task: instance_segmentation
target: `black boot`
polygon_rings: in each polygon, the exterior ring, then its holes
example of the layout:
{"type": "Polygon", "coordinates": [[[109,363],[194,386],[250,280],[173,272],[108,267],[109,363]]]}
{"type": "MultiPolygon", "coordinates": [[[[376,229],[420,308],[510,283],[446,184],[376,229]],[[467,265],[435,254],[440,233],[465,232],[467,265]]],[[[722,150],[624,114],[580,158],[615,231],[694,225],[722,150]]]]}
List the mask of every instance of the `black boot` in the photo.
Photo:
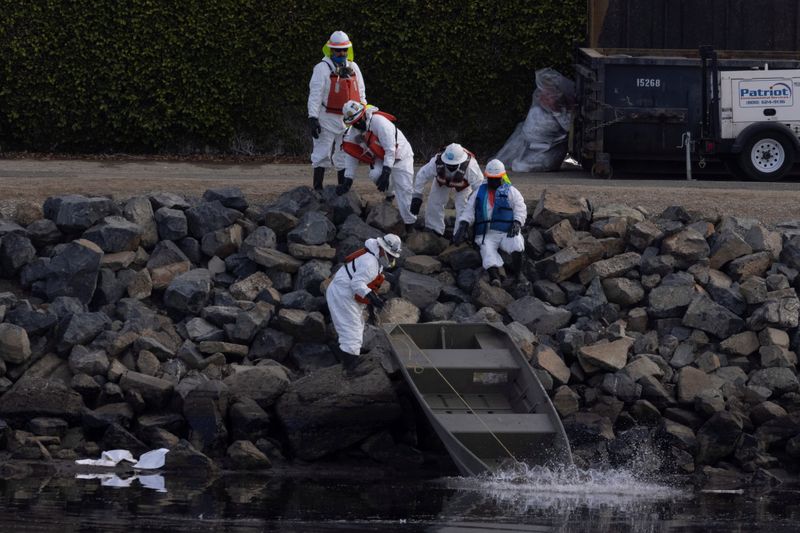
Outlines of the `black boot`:
{"type": "Polygon", "coordinates": [[[323,183],[325,171],[325,167],[314,167],[313,172],[313,186],[314,190],[321,191],[323,187],[323,183]]]}
{"type": "Polygon", "coordinates": [[[345,171],[346,170],[342,169],[337,171],[337,184],[341,186],[344,182],[345,178],[345,171]]]}
{"type": "Polygon", "coordinates": [[[415,226],[412,222],[411,224],[405,224],[405,230],[407,235],[411,234],[415,230],[415,226]]]}
{"type": "Polygon", "coordinates": [[[501,281],[500,274],[498,267],[490,267],[487,272],[489,276],[491,285],[498,287],[500,287],[502,283],[501,281]]]}
{"type": "Polygon", "coordinates": [[[523,272],[523,257],[522,252],[513,252],[511,255],[513,275],[517,281],[526,281],[523,272]]]}
{"type": "Polygon", "coordinates": [[[361,359],[360,355],[357,355],[342,351],[341,349],[337,349],[339,358],[341,362],[343,371],[345,375],[349,375],[358,365],[361,359]]]}

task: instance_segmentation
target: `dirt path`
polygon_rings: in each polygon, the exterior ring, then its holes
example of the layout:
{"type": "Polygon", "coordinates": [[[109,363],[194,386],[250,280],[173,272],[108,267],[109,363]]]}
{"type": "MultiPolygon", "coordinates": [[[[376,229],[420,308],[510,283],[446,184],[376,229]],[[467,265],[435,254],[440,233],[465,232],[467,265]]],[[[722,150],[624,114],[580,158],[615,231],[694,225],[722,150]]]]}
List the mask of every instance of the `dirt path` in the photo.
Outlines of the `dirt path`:
{"type": "MultiPolygon", "coordinates": [[[[15,203],[24,200],[41,201],[53,195],[74,193],[92,195],[110,195],[118,200],[139,194],[157,191],[168,191],[198,197],[208,188],[223,186],[239,186],[253,203],[265,203],[291,187],[310,184],[310,169],[308,165],[199,163],[151,161],[128,161],[34,160],[0,160],[0,213],[5,217],[13,215],[15,203]]],[[[526,198],[536,198],[545,188],[585,196],[595,205],[618,203],[643,207],[655,214],[670,205],[679,205],[706,213],[755,218],[769,224],[787,220],[800,219],[800,187],[798,182],[764,183],[728,181],[717,179],[705,179],[689,182],[677,177],[659,178],[598,180],[581,171],[571,170],[555,173],[512,174],[512,180],[526,198]]],[[[370,198],[379,196],[371,182],[359,175],[354,189],[370,198]]],[[[336,177],[330,172],[325,183],[333,183],[336,177]]]]}

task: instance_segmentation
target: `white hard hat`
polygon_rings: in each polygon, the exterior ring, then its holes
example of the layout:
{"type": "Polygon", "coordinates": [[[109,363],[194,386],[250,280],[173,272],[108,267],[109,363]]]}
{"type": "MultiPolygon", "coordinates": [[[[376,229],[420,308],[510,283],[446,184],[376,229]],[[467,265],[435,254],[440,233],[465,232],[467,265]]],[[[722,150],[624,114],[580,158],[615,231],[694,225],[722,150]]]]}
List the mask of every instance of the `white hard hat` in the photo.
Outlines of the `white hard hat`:
{"type": "Polygon", "coordinates": [[[393,234],[388,234],[384,236],[376,239],[380,247],[388,254],[394,257],[399,257],[401,253],[402,244],[400,239],[397,235],[393,234]]]}
{"type": "Polygon", "coordinates": [[[459,143],[452,143],[446,147],[441,157],[442,161],[445,165],[459,165],[468,159],[468,155],[465,149],[459,143]]]}
{"type": "Polygon", "coordinates": [[[349,100],[342,106],[343,121],[345,124],[350,125],[360,120],[364,114],[366,109],[365,105],[359,102],[353,100],[349,100]]]}
{"type": "Polygon", "coordinates": [[[326,45],[326,46],[330,48],[341,49],[351,48],[352,44],[348,35],[344,32],[339,30],[332,33],[326,45]]]}
{"type": "Polygon", "coordinates": [[[484,173],[485,177],[499,178],[506,174],[506,170],[503,162],[497,159],[493,159],[487,163],[484,173]]]}

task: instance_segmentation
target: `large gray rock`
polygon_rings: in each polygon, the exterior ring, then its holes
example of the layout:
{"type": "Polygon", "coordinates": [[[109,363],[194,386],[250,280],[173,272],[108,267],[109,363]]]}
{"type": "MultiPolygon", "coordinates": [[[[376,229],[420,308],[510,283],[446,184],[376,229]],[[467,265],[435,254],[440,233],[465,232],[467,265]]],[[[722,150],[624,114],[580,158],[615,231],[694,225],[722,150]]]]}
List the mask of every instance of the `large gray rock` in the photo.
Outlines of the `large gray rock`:
{"type": "Polygon", "coordinates": [[[384,232],[374,227],[369,225],[362,219],[355,215],[350,215],[339,227],[336,237],[340,240],[351,237],[361,242],[363,247],[363,242],[370,238],[376,238],[384,235],[384,232]]]}
{"type": "Polygon", "coordinates": [[[50,417],[61,418],[73,423],[79,421],[84,404],[81,396],[58,381],[40,378],[28,377],[23,377],[7,392],[0,397],[0,418],[21,422],[25,422],[36,417],[50,417]]]}
{"type": "Polygon", "coordinates": [[[694,298],[686,311],[682,321],[683,325],[701,330],[714,335],[720,338],[726,338],[741,331],[744,326],[744,321],[729,310],[713,301],[706,296],[699,295],[694,298]]]}
{"type": "Polygon", "coordinates": [[[433,233],[428,231],[414,232],[405,239],[404,247],[418,255],[437,256],[447,248],[449,244],[448,240],[433,233]]]}
{"type": "Polygon", "coordinates": [[[628,360],[628,353],[633,343],[633,339],[627,338],[622,338],[609,343],[604,341],[579,348],[579,359],[584,366],[590,368],[594,367],[609,371],[614,371],[623,369],[626,365],[628,360]]]}
{"type": "Polygon", "coordinates": [[[800,383],[794,371],[789,368],[769,368],[758,370],[752,373],[748,381],[748,385],[767,388],[775,394],[778,395],[788,392],[796,392],[800,387],[800,383]]]}
{"type": "Polygon", "coordinates": [[[795,297],[787,297],[773,300],[771,299],[753,311],[747,321],[748,328],[755,331],[759,331],[767,327],[786,329],[797,327],[800,319],[800,301],[795,297]]]}
{"type": "Polygon", "coordinates": [[[570,321],[572,317],[572,313],[565,309],[552,306],[532,296],[527,296],[515,301],[507,306],[507,311],[514,321],[522,323],[532,331],[537,334],[553,335],[558,330],[567,325],[570,321]]]}
{"type": "Polygon", "coordinates": [[[745,280],[752,276],[762,276],[772,264],[773,260],[771,253],[766,251],[747,255],[735,259],[728,264],[728,271],[734,279],[745,280]]]}
{"type": "Polygon", "coordinates": [[[152,248],[159,241],[158,230],[151,202],[145,196],[138,196],[128,200],[125,205],[123,211],[125,218],[139,226],[142,230],[141,237],[141,246],[148,249],[152,248]]]}
{"type": "Polygon", "coordinates": [[[710,248],[704,236],[692,228],[688,228],[680,232],[666,237],[662,240],[661,247],[661,253],[672,255],[678,259],[683,261],[687,266],[701,259],[709,256],[710,248]]]}
{"type": "Polygon", "coordinates": [[[322,213],[315,211],[310,211],[302,216],[297,226],[287,234],[287,238],[290,242],[294,242],[309,245],[320,245],[332,241],[336,236],[336,226],[322,213]]]}
{"type": "Polygon", "coordinates": [[[31,357],[31,349],[28,334],[22,327],[8,323],[0,323],[0,360],[13,364],[18,364],[26,362],[31,357]]]}
{"type": "Polygon", "coordinates": [[[593,278],[598,277],[602,280],[608,278],[618,277],[623,275],[630,270],[639,266],[641,262],[641,255],[635,252],[629,252],[611,258],[595,262],[579,273],[579,278],[582,283],[586,284],[590,282],[593,278]]]}
{"type": "Polygon", "coordinates": [[[377,365],[363,375],[345,380],[340,367],[336,366],[321,369],[297,381],[293,382],[277,402],[276,412],[295,455],[304,460],[314,460],[344,449],[385,428],[391,427],[392,423],[400,417],[402,410],[389,380],[381,367],[377,365]]]}
{"type": "Polygon", "coordinates": [[[535,263],[535,267],[540,276],[554,282],[566,281],[574,275],[602,257],[604,253],[602,243],[592,237],[576,242],[571,246],[535,263]]]}
{"type": "Polygon", "coordinates": [[[433,277],[415,273],[407,270],[403,270],[399,277],[399,282],[398,282],[400,294],[403,298],[409,301],[419,308],[424,308],[437,300],[442,288],[442,284],[438,279],[433,277]]]}
{"type": "Polygon", "coordinates": [[[731,231],[721,233],[717,233],[710,251],[711,255],[710,260],[710,267],[714,269],[719,269],[729,262],[739,257],[745,256],[753,252],[752,247],[739,235],[731,231]]]}
{"type": "Polygon", "coordinates": [[[253,248],[275,248],[277,244],[277,237],[275,232],[267,226],[259,226],[258,228],[247,236],[242,243],[240,248],[240,252],[246,254],[253,248]]]}
{"type": "Polygon", "coordinates": [[[149,407],[157,409],[162,407],[168,402],[172,395],[174,388],[173,384],[167,380],[131,371],[129,371],[122,375],[119,385],[123,391],[127,391],[136,392],[140,394],[149,407]]]}
{"type": "Polygon", "coordinates": [[[549,228],[563,219],[567,219],[575,229],[587,229],[592,216],[590,207],[586,199],[582,197],[574,197],[561,193],[544,190],[541,195],[533,214],[533,221],[538,225],[545,228],[549,228]]]}
{"type": "Polygon", "coordinates": [[[19,233],[9,233],[0,239],[0,268],[2,268],[2,277],[15,278],[22,268],[36,260],[36,250],[28,237],[19,233]]]}
{"type": "Polygon", "coordinates": [[[382,202],[373,206],[367,216],[366,223],[379,229],[385,233],[393,233],[401,236],[405,235],[405,229],[403,221],[397,208],[391,203],[382,202]]]}
{"type": "Polygon", "coordinates": [[[207,202],[219,201],[223,206],[241,211],[247,210],[248,204],[241,189],[237,187],[222,187],[206,190],[203,195],[203,199],[207,202]]]}
{"type": "Polygon", "coordinates": [[[499,287],[494,287],[485,281],[481,280],[473,287],[472,298],[476,305],[480,307],[489,307],[499,313],[504,312],[508,306],[515,300],[507,291],[499,287]]]}
{"type": "Polygon", "coordinates": [[[287,389],[290,381],[285,368],[277,364],[263,366],[252,366],[230,365],[233,374],[224,379],[223,383],[232,391],[236,392],[237,396],[247,397],[255,401],[262,409],[269,409],[274,403],[287,389]]]}
{"type": "Polygon", "coordinates": [[[52,258],[48,266],[48,272],[45,282],[44,291],[47,298],[52,300],[60,296],[69,296],[78,298],[82,303],[90,303],[95,290],[103,251],[94,243],[83,239],[79,239],[65,245],[61,252],[52,258]]]}
{"type": "Polygon", "coordinates": [[[323,281],[331,276],[332,263],[326,261],[312,260],[303,264],[298,270],[295,281],[295,290],[305,290],[316,296],[321,296],[323,295],[320,289],[323,281]]]}
{"type": "Polygon", "coordinates": [[[160,192],[149,195],[149,199],[153,210],[156,211],[163,207],[174,209],[186,210],[191,207],[190,203],[182,196],[174,193],[166,192],[160,192]]]}
{"type": "Polygon", "coordinates": [[[125,251],[134,251],[138,248],[141,241],[142,229],[138,224],[132,222],[121,216],[107,216],[99,223],[93,226],[83,233],[83,238],[95,243],[106,253],[113,253],[125,251]]]}
{"type": "Polygon", "coordinates": [[[161,240],[167,240],[178,241],[188,235],[188,222],[184,211],[177,209],[162,207],[155,212],[154,217],[157,228],[157,232],[161,240]]]}
{"type": "Polygon", "coordinates": [[[723,411],[714,414],[697,432],[697,443],[698,449],[695,461],[699,464],[713,464],[731,454],[734,450],[742,434],[742,420],[732,413],[723,411]]]}
{"type": "Polygon", "coordinates": [[[201,239],[206,234],[226,227],[231,225],[242,216],[242,213],[234,209],[227,208],[218,201],[211,201],[213,202],[202,203],[185,211],[190,234],[197,239],[201,239]]]}
{"type": "Polygon", "coordinates": [[[188,271],[191,267],[191,261],[175,243],[171,241],[161,241],[156,246],[150,256],[146,264],[148,270],[152,281],[152,288],[157,289],[162,289],[167,287],[174,277],[188,271]]]}
{"type": "Polygon", "coordinates": [[[201,240],[201,247],[202,251],[206,256],[224,258],[238,251],[242,243],[242,226],[235,224],[230,226],[210,232],[204,235],[201,240]]]}
{"type": "Polygon", "coordinates": [[[406,299],[400,298],[391,298],[386,303],[383,309],[378,312],[376,318],[380,324],[414,323],[418,323],[420,318],[420,309],[406,299]]]}
{"type": "Polygon", "coordinates": [[[694,285],[689,283],[677,283],[675,284],[662,282],[662,284],[651,290],[648,296],[648,311],[653,317],[658,318],[681,317],[693,300],[696,295],[696,291],[694,285]]]}
{"type": "Polygon", "coordinates": [[[212,285],[210,272],[205,269],[193,269],[176,277],[171,281],[164,294],[164,305],[182,313],[198,315],[208,302],[211,293],[212,285]]]}
{"type": "Polygon", "coordinates": [[[271,248],[253,247],[248,249],[247,253],[247,257],[252,261],[259,265],[284,272],[291,273],[297,272],[303,263],[289,255],[271,248]]]}
{"type": "Polygon", "coordinates": [[[602,285],[604,293],[609,301],[626,307],[635,305],[643,299],[645,295],[644,289],[639,281],[626,278],[615,278],[602,279],[602,285]]]}
{"type": "Polygon", "coordinates": [[[61,321],[59,325],[59,342],[58,349],[61,351],[66,351],[77,345],[84,345],[89,343],[110,325],[110,319],[105,313],[99,312],[78,312],[70,314],[61,321]]]}
{"type": "Polygon", "coordinates": [[[67,196],[53,197],[46,199],[44,207],[44,213],[46,217],[54,221],[62,232],[71,233],[84,231],[96,223],[114,212],[114,204],[110,198],[94,197],[90,198],[80,195],[69,195],[67,196]]]}

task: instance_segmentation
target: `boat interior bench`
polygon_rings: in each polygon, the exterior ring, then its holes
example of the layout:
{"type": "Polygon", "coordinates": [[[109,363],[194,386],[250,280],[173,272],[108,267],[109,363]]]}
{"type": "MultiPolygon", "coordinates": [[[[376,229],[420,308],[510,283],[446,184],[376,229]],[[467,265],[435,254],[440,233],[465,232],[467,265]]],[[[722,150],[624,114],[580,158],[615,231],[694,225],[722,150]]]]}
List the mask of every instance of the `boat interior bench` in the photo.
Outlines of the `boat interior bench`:
{"type": "Polygon", "coordinates": [[[496,434],[505,434],[520,433],[527,434],[554,433],[555,429],[552,422],[547,414],[532,414],[502,413],[496,414],[478,413],[478,417],[472,413],[436,413],[436,417],[445,428],[455,435],[471,433],[486,433],[490,431],[496,434]]]}

